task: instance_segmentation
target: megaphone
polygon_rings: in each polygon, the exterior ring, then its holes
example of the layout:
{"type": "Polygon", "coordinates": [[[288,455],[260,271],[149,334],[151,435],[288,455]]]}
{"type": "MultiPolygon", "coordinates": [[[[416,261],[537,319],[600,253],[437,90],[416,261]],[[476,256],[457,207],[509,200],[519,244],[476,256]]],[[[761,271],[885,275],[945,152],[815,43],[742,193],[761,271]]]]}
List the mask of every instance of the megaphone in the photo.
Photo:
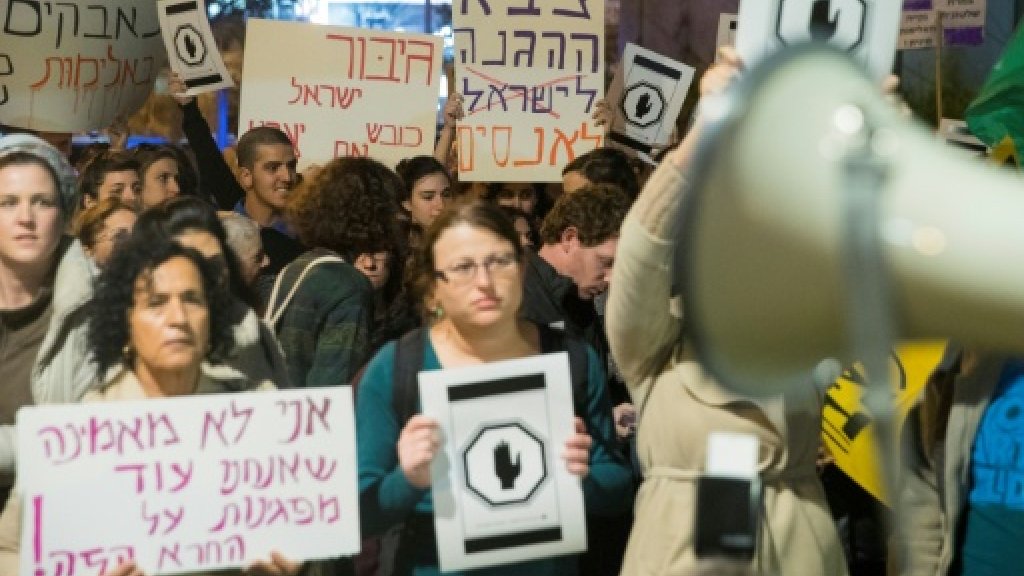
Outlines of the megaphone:
{"type": "Polygon", "coordinates": [[[707,369],[727,386],[750,395],[774,394],[808,382],[813,369],[824,357],[852,361],[856,353],[851,327],[861,315],[879,312],[850,306],[861,290],[883,289],[891,306],[885,313],[897,338],[950,338],[986,349],[1024,352],[1024,179],[967,159],[937,141],[930,131],[905,118],[883,98],[875,84],[844,54],[827,48],[806,46],[780,53],[748,73],[735,87],[705,105],[705,120],[685,198],[681,206],[675,273],[684,301],[686,336],[707,369]],[[861,278],[850,273],[850,229],[871,230],[881,266],[866,269],[861,278]],[[850,211],[850,202],[873,197],[875,211],[850,211]],[[877,177],[865,178],[865,158],[877,177]]]}

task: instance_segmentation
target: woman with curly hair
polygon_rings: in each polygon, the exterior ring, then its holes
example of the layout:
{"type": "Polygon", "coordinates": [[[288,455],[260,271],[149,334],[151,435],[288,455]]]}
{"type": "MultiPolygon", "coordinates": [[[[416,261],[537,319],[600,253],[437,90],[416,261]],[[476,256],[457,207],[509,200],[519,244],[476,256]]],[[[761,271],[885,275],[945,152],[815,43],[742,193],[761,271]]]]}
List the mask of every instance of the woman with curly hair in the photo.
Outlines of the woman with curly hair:
{"type": "MultiPolygon", "coordinates": [[[[88,331],[89,345],[104,377],[102,385],[85,396],[84,402],[123,401],[231,391],[239,386],[226,382],[216,367],[232,347],[232,325],[226,313],[231,297],[216,265],[198,253],[160,235],[136,235],[117,251],[100,277],[93,301],[88,331]]],[[[22,497],[16,487],[0,519],[0,572],[16,573],[20,548],[22,497]]],[[[268,560],[258,562],[246,570],[247,574],[259,573],[276,576],[296,576],[302,566],[273,552],[268,560]]],[[[140,571],[131,560],[110,569],[104,576],[142,576],[140,571]]],[[[272,382],[264,381],[257,386],[259,390],[274,390],[272,382]]]]}
{"type": "Polygon", "coordinates": [[[308,183],[296,189],[289,199],[285,214],[301,241],[312,249],[287,266],[279,275],[268,302],[266,318],[275,329],[286,356],[291,382],[296,386],[331,386],[347,384],[369,355],[373,308],[373,289],[369,280],[352,265],[359,255],[394,251],[397,247],[396,208],[394,201],[400,194],[402,183],[395,173],[379,162],[366,158],[338,158],[329,163],[308,183]]]}

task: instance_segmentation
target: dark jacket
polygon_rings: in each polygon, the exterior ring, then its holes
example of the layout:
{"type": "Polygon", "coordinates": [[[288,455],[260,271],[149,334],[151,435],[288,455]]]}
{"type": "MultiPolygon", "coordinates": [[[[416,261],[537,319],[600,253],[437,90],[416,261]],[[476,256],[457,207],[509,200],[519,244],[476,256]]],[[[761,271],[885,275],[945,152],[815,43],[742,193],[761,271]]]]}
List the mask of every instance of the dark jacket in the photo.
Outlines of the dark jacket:
{"type": "MultiPolygon", "coordinates": [[[[369,280],[351,265],[343,261],[321,263],[310,270],[274,328],[286,357],[291,382],[297,387],[312,387],[346,385],[368,358],[370,350],[370,332],[373,316],[373,291],[369,280]]],[[[318,248],[309,251],[283,270],[280,289],[274,302],[269,303],[268,309],[276,309],[309,263],[318,257],[331,254],[327,249],[318,248]]]]}

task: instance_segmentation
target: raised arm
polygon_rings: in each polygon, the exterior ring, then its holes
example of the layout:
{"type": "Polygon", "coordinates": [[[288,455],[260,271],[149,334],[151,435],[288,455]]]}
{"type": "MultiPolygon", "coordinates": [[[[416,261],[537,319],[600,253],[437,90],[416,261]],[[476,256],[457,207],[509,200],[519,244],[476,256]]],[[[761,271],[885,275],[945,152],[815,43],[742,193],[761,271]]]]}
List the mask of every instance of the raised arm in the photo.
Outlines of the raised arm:
{"type": "Polygon", "coordinates": [[[200,192],[207,197],[214,199],[218,208],[224,210],[233,210],[236,204],[245,197],[245,193],[226,161],[215,141],[209,126],[200,111],[195,97],[185,95],[186,86],[180,76],[172,72],[168,87],[170,93],[183,111],[182,127],[186,138],[194,152],[200,177],[200,192]]]}

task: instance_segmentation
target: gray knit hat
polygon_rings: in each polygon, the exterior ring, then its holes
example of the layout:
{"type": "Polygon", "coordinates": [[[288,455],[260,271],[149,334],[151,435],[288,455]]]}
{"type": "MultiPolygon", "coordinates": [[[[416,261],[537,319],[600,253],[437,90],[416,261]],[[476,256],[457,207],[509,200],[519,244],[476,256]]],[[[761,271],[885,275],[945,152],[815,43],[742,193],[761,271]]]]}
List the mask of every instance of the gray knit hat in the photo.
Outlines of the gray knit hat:
{"type": "Polygon", "coordinates": [[[13,152],[25,152],[33,154],[43,159],[54,170],[60,181],[61,208],[65,221],[73,214],[77,204],[77,179],[75,171],[66,158],[54,147],[45,141],[33,135],[27,134],[14,134],[0,137],[0,158],[13,152]]]}

